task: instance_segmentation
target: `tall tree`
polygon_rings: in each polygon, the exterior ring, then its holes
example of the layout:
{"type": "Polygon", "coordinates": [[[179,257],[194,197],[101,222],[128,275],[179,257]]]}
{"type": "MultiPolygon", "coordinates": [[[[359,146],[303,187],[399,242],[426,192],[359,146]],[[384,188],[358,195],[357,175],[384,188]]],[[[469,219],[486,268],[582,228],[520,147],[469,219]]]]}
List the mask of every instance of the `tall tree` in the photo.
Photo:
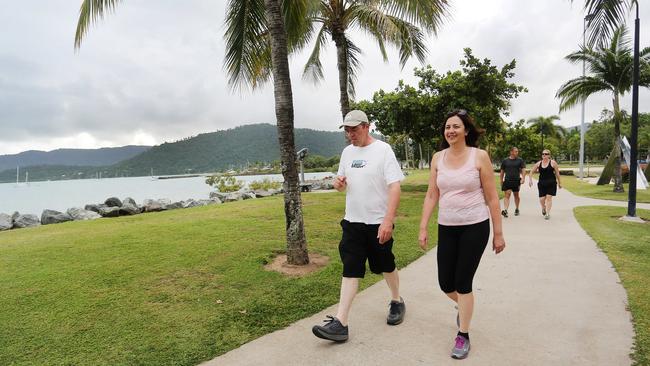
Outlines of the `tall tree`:
{"type": "Polygon", "coordinates": [[[302,212],[302,207],[296,160],[294,137],[294,114],[288,55],[287,34],[285,30],[283,17],[281,11],[281,0],[265,0],[266,15],[270,35],[272,66],[274,84],[275,106],[282,165],[282,172],[284,179],[284,189],[287,247],[287,263],[292,264],[303,265],[309,263],[302,212]]]}
{"type": "MultiPolygon", "coordinates": [[[[236,85],[240,82],[254,82],[271,76],[271,69],[274,80],[274,89],[278,135],[281,152],[282,170],[285,181],[284,185],[287,249],[287,259],[290,264],[302,265],[309,262],[304,229],[301,198],[297,171],[293,127],[293,104],[288,59],[289,47],[296,47],[306,40],[305,35],[309,26],[307,22],[307,2],[302,0],[230,0],[227,7],[226,30],[227,47],[226,66],[231,74],[230,85],[236,85]],[[260,65],[271,65],[261,69],[260,65]],[[241,71],[233,73],[233,69],[241,71]]],[[[115,9],[120,0],[82,0],[75,38],[75,48],[79,48],[83,39],[91,25],[115,9]]]]}
{"type": "Polygon", "coordinates": [[[544,148],[544,138],[545,136],[557,138],[561,138],[566,134],[566,130],[561,126],[554,124],[554,121],[560,119],[558,115],[553,115],[548,117],[540,116],[532,118],[527,121],[533,131],[540,134],[541,138],[541,148],[540,153],[544,148]]]}
{"type": "Polygon", "coordinates": [[[445,115],[452,109],[461,108],[466,109],[473,117],[479,126],[486,130],[486,138],[481,143],[492,144],[505,129],[506,125],[501,116],[508,115],[511,101],[527,89],[511,82],[516,64],[514,60],[500,68],[492,64],[489,59],[480,60],[472,54],[472,50],[467,47],[464,51],[464,59],[460,60],[461,70],[449,71],[443,75],[439,74],[430,66],[414,70],[415,76],[420,78],[417,89],[400,81],[397,87],[391,92],[380,91],[375,92],[371,101],[361,101],[357,105],[363,106],[371,119],[375,120],[378,129],[385,135],[407,134],[420,144],[438,140],[445,115]]]}
{"type": "MultiPolygon", "coordinates": [[[[612,93],[612,100],[614,115],[614,147],[611,155],[614,160],[614,192],[624,192],[621,178],[620,143],[619,139],[621,118],[620,101],[621,96],[631,90],[633,81],[633,59],[625,26],[621,26],[615,30],[608,46],[598,46],[594,48],[582,45],[580,50],[567,55],[566,59],[573,63],[585,62],[588,75],[575,78],[568,81],[561,86],[556,95],[560,100],[560,111],[564,111],[584,101],[591,95],[602,92],[612,93]]],[[[641,72],[640,85],[650,87],[650,48],[646,48],[640,53],[641,59],[641,72]]]]}
{"type": "Polygon", "coordinates": [[[323,78],[323,74],[320,53],[329,35],[336,48],[341,113],[344,117],[350,109],[350,98],[354,98],[356,77],[360,64],[358,57],[362,50],[350,39],[350,31],[354,29],[361,30],[375,39],[384,60],[387,61],[386,44],[396,46],[399,50],[400,64],[402,68],[410,57],[415,56],[423,63],[428,49],[425,43],[425,33],[436,33],[445,17],[448,16],[448,0],[320,0],[312,13],[312,21],[318,25],[315,40],[315,44],[304,70],[304,76],[317,81],[323,78]]]}

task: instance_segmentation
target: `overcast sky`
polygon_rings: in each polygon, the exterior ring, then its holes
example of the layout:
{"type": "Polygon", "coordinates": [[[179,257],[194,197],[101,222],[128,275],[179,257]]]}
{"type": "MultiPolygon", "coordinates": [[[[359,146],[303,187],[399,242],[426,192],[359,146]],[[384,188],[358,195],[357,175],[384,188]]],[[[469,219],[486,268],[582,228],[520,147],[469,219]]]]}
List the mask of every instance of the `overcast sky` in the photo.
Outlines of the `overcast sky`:
{"type": "MultiPolygon", "coordinates": [[[[72,48],[80,0],[49,0],[45,1],[3,1],[0,16],[0,154],[11,154],[31,149],[88,148],[142,144],[152,145],[181,138],[252,123],[275,123],[272,86],[253,92],[231,93],[223,67],[223,24],[226,0],[127,0],[119,4],[116,11],[91,29],[78,53],[72,48]]],[[[581,66],[568,64],[562,57],[578,48],[582,38],[583,1],[555,0],[533,1],[511,0],[452,0],[452,15],[435,38],[430,38],[428,63],[440,73],[458,69],[463,47],[471,47],[478,58],[488,58],[500,67],[514,58],[517,62],[515,82],[528,88],[529,92],[514,100],[508,121],[558,114],[558,100],[553,97],[562,83],[581,74],[581,66]]],[[[339,121],[338,88],[333,43],[322,53],[326,80],[318,85],[301,80],[301,71],[309,52],[293,56],[291,61],[296,127],[335,131],[339,121]]],[[[401,70],[394,51],[388,64],[382,61],[373,41],[357,32],[352,38],[363,48],[362,69],[358,76],[357,99],[368,99],[379,89],[392,90],[400,79],[416,86],[412,68],[422,66],[413,60],[401,70]]],[[[603,108],[611,108],[610,95],[604,94],[588,99],[586,121],[596,119],[603,108]]],[[[641,6],[641,46],[650,46],[650,6],[641,6]]],[[[580,123],[580,107],[560,115],[562,126],[574,126],[580,123]]],[[[640,94],[640,112],[650,112],[650,91],[642,90],[640,94]]],[[[631,94],[623,98],[623,107],[630,110],[631,94]]],[[[631,37],[633,33],[633,22],[629,22],[631,37]]]]}

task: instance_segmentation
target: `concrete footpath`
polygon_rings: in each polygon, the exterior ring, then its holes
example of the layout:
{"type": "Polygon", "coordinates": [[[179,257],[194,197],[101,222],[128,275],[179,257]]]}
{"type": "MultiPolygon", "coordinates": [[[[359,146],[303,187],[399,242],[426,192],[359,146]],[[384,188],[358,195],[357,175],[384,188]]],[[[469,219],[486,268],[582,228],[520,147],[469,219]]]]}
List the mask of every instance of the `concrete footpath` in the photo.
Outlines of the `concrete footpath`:
{"type": "MultiPolygon", "coordinates": [[[[462,363],[469,365],[629,365],[634,335],[625,292],[611,263],[579,225],[571,212],[574,206],[599,204],[620,205],[627,204],[580,198],[563,189],[555,197],[550,220],[544,220],[538,203],[536,186],[529,188],[527,184],[522,187],[521,216],[514,217],[514,205],[511,201],[510,217],[503,220],[507,249],[496,257],[489,244],[475,278],[474,291],[476,297],[475,312],[470,331],[472,347],[469,357],[461,361],[450,359],[449,354],[457,331],[453,304],[438,288],[435,249],[400,271],[402,293],[407,309],[405,322],[397,326],[388,326],[385,320],[388,308],[388,290],[383,280],[362,292],[355,298],[350,321],[350,340],[340,345],[313,337],[311,327],[322,322],[326,314],[336,314],[335,306],[293,324],[287,328],[264,336],[203,364],[209,365],[442,365],[462,363]]],[[[398,241],[395,245],[418,245],[398,241]]],[[[650,208],[647,204],[639,204],[638,208],[650,208]]]]}

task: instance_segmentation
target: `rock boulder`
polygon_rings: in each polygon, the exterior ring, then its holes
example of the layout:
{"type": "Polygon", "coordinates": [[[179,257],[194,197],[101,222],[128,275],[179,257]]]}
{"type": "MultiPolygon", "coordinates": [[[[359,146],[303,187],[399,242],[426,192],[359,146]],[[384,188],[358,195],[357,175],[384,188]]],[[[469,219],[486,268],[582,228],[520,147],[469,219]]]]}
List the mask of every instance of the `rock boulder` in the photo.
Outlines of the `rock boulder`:
{"type": "Polygon", "coordinates": [[[40,221],[38,217],[38,216],[31,214],[26,214],[22,215],[18,215],[14,221],[14,227],[17,228],[23,228],[39,226],[41,225],[40,221]]]}
{"type": "Polygon", "coordinates": [[[73,220],[71,216],[66,213],[58,212],[60,211],[45,209],[47,210],[43,210],[41,217],[41,224],[44,225],[55,224],[69,221],[73,220]]]}
{"type": "Polygon", "coordinates": [[[2,213],[0,213],[0,231],[8,230],[12,228],[13,226],[13,221],[12,217],[6,214],[2,213]]]}

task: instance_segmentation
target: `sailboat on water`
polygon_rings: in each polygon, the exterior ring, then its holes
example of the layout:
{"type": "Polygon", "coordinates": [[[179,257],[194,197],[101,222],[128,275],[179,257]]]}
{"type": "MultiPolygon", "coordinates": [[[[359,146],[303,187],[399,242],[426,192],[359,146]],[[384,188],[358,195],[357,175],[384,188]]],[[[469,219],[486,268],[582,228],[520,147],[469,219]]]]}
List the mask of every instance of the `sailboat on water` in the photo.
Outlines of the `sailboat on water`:
{"type": "Polygon", "coordinates": [[[25,172],[25,182],[23,183],[20,182],[20,171],[19,166],[17,166],[16,171],[16,182],[15,186],[17,187],[30,185],[29,184],[28,177],[28,171],[25,172]]]}

